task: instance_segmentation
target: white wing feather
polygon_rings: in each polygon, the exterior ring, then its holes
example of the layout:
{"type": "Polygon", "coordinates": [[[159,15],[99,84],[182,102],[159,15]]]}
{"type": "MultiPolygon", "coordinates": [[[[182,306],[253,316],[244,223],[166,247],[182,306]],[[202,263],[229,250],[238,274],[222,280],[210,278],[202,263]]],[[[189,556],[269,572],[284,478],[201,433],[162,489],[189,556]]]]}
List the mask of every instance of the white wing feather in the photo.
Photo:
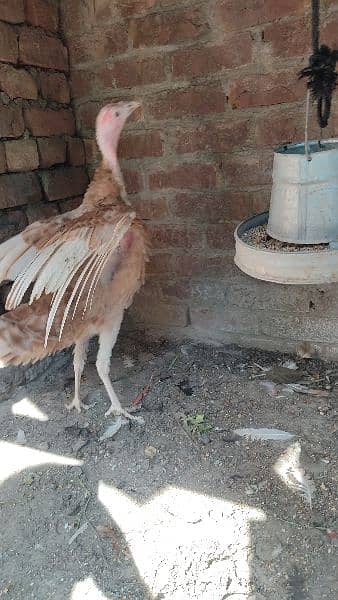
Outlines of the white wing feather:
{"type": "Polygon", "coordinates": [[[136,216],[133,211],[122,216],[115,225],[107,223],[97,226],[87,226],[71,229],[69,238],[69,230],[65,229],[39,250],[34,244],[30,246],[25,243],[21,233],[0,246],[0,276],[6,277],[10,276],[14,282],[6,303],[6,310],[14,309],[19,305],[30,286],[34,284],[30,297],[30,304],[45,294],[52,294],[52,300],[47,322],[45,340],[46,345],[58,309],[67,290],[73,281],[72,292],[65,309],[59,334],[61,338],[68,315],[74,301],[73,319],[80,299],[89,284],[83,315],[91,302],[104,268],[136,216]],[[97,240],[97,246],[90,240],[97,240]]]}
{"type": "Polygon", "coordinates": [[[11,310],[16,308],[20,304],[25,293],[31,284],[36,278],[38,273],[54,252],[59,244],[55,243],[45,248],[39,253],[36,256],[17,277],[7,298],[6,305],[6,310],[11,310]]]}
{"type": "Polygon", "coordinates": [[[18,234],[0,245],[0,283],[4,280],[8,279],[12,279],[9,274],[10,267],[12,266],[13,262],[21,258],[21,257],[29,247],[24,241],[21,235],[18,234]]]}
{"type": "Polygon", "coordinates": [[[281,430],[270,428],[257,428],[259,429],[252,428],[234,429],[234,433],[242,437],[252,440],[257,440],[286,441],[291,440],[294,436],[294,434],[281,430]]]}

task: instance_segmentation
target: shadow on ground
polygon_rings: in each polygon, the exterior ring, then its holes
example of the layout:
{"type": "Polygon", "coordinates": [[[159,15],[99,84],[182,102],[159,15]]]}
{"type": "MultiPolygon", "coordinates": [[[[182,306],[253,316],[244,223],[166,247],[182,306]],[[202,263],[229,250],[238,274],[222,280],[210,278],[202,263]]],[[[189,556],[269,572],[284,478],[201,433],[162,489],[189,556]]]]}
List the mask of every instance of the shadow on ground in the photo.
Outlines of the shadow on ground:
{"type": "Polygon", "coordinates": [[[283,363],[285,356],[229,347],[214,349],[193,345],[176,346],[168,343],[148,344],[125,337],[115,352],[111,375],[126,406],[151,381],[151,388],[141,410],[146,426],[124,425],[112,439],[99,440],[111,420],[103,418],[108,401],[94,371],[94,354],[87,368],[82,392],[91,408],[81,416],[66,413],[63,403],[72,395],[72,366],[53,371],[14,390],[0,406],[1,428],[1,498],[0,598],[20,600],[148,599],[188,600],[192,599],[221,600],[330,600],[337,595],[336,559],[338,519],[335,502],[335,485],[337,480],[335,407],[337,367],[317,361],[298,361],[298,367],[312,387],[331,389],[329,397],[276,393],[262,386],[262,369],[283,363]],[[275,462],[291,442],[256,442],[236,438],[231,430],[243,427],[274,427],[292,432],[302,447],[302,464],[315,486],[312,511],[299,492],[287,488],[272,469],[275,462]]]}

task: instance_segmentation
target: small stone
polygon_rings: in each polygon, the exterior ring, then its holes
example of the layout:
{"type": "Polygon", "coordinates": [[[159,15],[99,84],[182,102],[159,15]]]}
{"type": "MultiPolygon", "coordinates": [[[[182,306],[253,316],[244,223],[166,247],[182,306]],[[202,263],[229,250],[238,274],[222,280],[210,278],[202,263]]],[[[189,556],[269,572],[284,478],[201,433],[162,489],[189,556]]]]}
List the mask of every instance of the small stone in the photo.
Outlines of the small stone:
{"type": "Polygon", "coordinates": [[[21,429],[19,429],[17,435],[16,439],[16,443],[21,445],[26,443],[26,439],[25,432],[21,429]]]}
{"type": "Polygon", "coordinates": [[[147,458],[152,459],[156,456],[157,452],[157,449],[154,447],[150,445],[149,445],[145,447],[144,452],[144,453],[147,458]]]}

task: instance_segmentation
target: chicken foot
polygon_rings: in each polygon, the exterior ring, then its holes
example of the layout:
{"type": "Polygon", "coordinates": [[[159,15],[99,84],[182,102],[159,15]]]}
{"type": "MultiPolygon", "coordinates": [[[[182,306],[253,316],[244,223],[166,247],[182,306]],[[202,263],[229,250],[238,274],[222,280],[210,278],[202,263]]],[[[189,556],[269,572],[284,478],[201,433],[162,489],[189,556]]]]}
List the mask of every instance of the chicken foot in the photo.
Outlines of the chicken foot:
{"type": "Polygon", "coordinates": [[[122,319],[113,329],[113,331],[106,331],[101,333],[99,337],[99,349],[97,357],[96,366],[99,377],[104,385],[112,405],[105,414],[105,416],[109,416],[110,414],[123,416],[129,419],[143,424],[144,422],[143,418],[135,416],[123,409],[110,381],[109,373],[112,350],[115,344],[119,332],[122,319]]]}

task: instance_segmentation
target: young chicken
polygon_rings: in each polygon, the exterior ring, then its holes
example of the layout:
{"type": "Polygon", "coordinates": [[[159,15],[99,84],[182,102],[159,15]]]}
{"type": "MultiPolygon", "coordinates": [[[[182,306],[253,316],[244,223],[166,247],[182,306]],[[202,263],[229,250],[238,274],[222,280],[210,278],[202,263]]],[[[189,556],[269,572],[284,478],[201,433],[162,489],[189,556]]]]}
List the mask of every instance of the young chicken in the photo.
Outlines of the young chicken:
{"type": "Polygon", "coordinates": [[[96,364],[97,370],[111,401],[111,406],[106,414],[118,414],[137,419],[122,408],[112,386],[109,375],[111,353],[119,332],[125,309],[129,307],[135,294],[144,282],[149,246],[143,225],[127,204],[127,197],[117,158],[117,150],[120,134],[128,117],[140,105],[135,102],[120,102],[105,106],[98,115],[96,125],[97,140],[103,159],[90,184],[80,207],[62,215],[33,223],[21,233],[0,245],[0,281],[9,280],[14,282],[6,301],[6,313],[0,317],[0,367],[33,362],[75,344],[74,355],[75,391],[74,398],[67,408],[81,410],[80,379],[84,368],[88,343],[92,336],[99,335],[99,347],[96,364]],[[29,304],[21,304],[28,289],[30,293],[29,304]]]}

